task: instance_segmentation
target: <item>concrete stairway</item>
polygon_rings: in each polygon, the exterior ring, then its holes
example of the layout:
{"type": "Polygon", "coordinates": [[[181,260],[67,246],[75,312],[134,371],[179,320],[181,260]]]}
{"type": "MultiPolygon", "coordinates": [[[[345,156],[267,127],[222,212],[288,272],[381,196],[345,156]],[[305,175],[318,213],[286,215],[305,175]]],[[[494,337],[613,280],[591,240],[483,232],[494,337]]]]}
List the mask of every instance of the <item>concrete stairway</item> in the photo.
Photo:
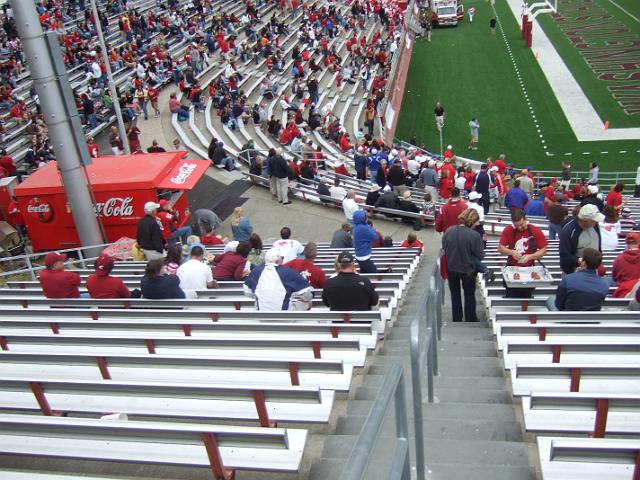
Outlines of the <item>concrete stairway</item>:
{"type": "MultiPolygon", "coordinates": [[[[497,356],[492,333],[484,320],[476,324],[453,324],[450,320],[449,298],[443,309],[442,341],[438,343],[440,374],[435,381],[435,404],[423,403],[427,478],[441,480],[533,480],[535,473],[529,458],[535,458],[534,444],[523,442],[522,428],[516,417],[516,406],[511,396],[501,361],[497,356]]],[[[424,298],[424,290],[432,267],[424,258],[403,300],[398,316],[375,355],[347,403],[346,413],[337,419],[335,431],[326,439],[321,459],[312,465],[309,477],[314,480],[338,477],[350,453],[383,379],[383,375],[392,363],[404,366],[410,435],[413,440],[413,414],[411,404],[411,376],[409,350],[411,321],[424,298]]],[[[378,443],[384,446],[383,455],[374,456],[373,466],[365,477],[369,479],[387,479],[389,460],[395,440],[392,420],[378,443]]],[[[411,441],[411,462],[415,465],[414,445],[411,441]]],[[[413,467],[412,475],[415,479],[416,471],[413,467]]]]}

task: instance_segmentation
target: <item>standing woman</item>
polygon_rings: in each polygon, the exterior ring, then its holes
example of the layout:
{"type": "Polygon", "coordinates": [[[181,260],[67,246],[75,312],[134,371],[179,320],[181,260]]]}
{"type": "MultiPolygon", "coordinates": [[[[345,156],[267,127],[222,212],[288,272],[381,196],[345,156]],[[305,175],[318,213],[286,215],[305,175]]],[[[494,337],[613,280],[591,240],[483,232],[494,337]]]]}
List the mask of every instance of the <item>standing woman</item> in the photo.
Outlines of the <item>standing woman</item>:
{"type": "Polygon", "coordinates": [[[253,228],[247,218],[243,216],[243,209],[240,207],[236,207],[233,212],[231,218],[231,226],[234,240],[239,241],[249,241],[252,233],[253,233],[253,228]]]}
{"type": "Polygon", "coordinates": [[[635,186],[634,197],[638,198],[639,196],[640,198],[640,165],[637,169],[637,173],[635,182],[635,186]]]}
{"type": "Polygon", "coordinates": [[[484,248],[482,238],[474,229],[479,224],[479,215],[476,209],[467,208],[458,216],[459,224],[448,228],[443,237],[442,244],[445,255],[448,273],[448,282],[451,298],[453,322],[461,322],[464,318],[466,322],[477,322],[475,292],[476,288],[477,264],[484,256],[484,248]],[[464,316],[461,298],[461,285],[464,292],[464,316]]]}
{"type": "Polygon", "coordinates": [[[598,183],[599,172],[599,168],[597,164],[594,162],[590,162],[589,165],[589,177],[587,181],[588,186],[589,185],[597,185],[598,183]]]}

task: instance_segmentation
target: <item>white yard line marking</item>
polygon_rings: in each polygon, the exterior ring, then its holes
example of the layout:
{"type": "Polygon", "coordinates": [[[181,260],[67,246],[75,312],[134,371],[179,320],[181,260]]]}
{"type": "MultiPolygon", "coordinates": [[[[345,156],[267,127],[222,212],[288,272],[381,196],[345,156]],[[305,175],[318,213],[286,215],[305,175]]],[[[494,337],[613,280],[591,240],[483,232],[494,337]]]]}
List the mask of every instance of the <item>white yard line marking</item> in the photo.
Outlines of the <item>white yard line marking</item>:
{"type": "Polygon", "coordinates": [[[640,19],[635,16],[628,11],[613,0],[606,0],[608,1],[626,14],[634,20],[639,23],[640,23],[640,19]]]}
{"type": "MultiPolygon", "coordinates": [[[[604,129],[604,124],[590,102],[549,39],[536,20],[533,25],[533,39],[535,51],[540,52],[537,60],[576,137],[579,142],[587,141],[636,140],[640,137],[640,128],[614,128],[604,129]]],[[[521,20],[520,16],[522,4],[521,0],[506,0],[519,26],[521,20]]]]}

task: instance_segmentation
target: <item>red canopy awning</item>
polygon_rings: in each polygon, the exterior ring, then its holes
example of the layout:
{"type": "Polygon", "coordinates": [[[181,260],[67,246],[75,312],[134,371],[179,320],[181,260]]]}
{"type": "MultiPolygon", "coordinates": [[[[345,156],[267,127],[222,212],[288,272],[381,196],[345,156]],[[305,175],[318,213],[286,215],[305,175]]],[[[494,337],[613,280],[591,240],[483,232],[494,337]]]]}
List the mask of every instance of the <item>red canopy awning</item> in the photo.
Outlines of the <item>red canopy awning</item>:
{"type": "Polygon", "coordinates": [[[209,161],[185,159],[178,162],[167,175],[167,176],[158,183],[157,188],[176,190],[190,190],[195,187],[200,178],[211,164],[209,161]]]}

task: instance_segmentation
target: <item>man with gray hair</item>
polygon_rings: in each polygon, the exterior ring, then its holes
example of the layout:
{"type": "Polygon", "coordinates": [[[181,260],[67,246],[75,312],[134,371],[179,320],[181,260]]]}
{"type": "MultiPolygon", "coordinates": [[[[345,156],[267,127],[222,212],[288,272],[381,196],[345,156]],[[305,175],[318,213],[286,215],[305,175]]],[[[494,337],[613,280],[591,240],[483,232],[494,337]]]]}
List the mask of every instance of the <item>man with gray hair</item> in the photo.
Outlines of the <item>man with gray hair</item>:
{"type": "Polygon", "coordinates": [[[147,260],[163,259],[164,255],[164,241],[159,220],[157,217],[157,209],[161,206],[153,201],[145,202],[144,209],[145,215],[139,221],[137,227],[137,243],[144,252],[147,260]]]}
{"type": "Polygon", "coordinates": [[[342,202],[343,211],[348,222],[353,223],[353,214],[360,208],[356,200],[356,192],[353,190],[348,190],[346,198],[342,202]]]}
{"type": "Polygon", "coordinates": [[[340,229],[335,232],[333,236],[330,244],[330,248],[334,248],[347,249],[353,248],[353,239],[351,235],[352,224],[348,223],[343,223],[340,229]]]}
{"type": "Polygon", "coordinates": [[[422,170],[419,176],[419,179],[424,186],[425,192],[426,193],[430,194],[433,202],[437,202],[439,198],[438,188],[440,183],[439,177],[437,173],[434,168],[435,164],[435,160],[430,160],[427,165],[427,167],[422,170]]]}

